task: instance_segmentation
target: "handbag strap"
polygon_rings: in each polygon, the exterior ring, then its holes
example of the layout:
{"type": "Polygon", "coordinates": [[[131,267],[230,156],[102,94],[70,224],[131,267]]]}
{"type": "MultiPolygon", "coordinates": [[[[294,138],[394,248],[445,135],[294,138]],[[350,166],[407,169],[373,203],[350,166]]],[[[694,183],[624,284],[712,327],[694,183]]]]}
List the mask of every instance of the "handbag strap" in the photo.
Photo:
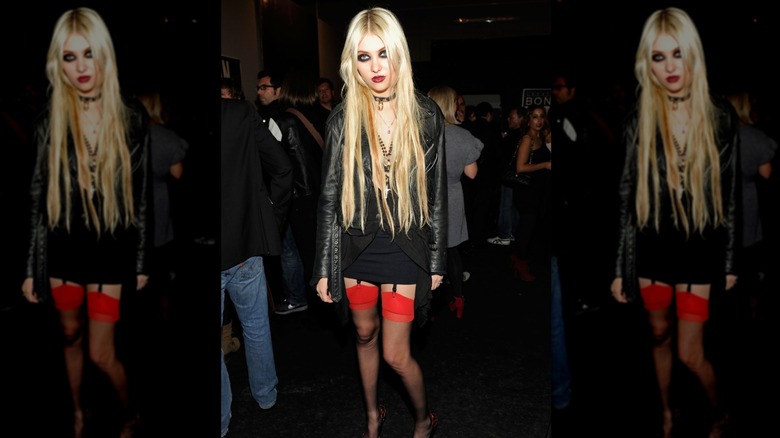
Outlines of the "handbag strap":
{"type": "MultiPolygon", "coordinates": [[[[520,145],[518,144],[513,154],[512,159],[509,164],[511,165],[516,162],[517,154],[519,150],[520,145]]],[[[530,151],[528,164],[532,164],[534,151],[532,148],[530,151]]]]}
{"type": "Polygon", "coordinates": [[[324,142],[320,134],[303,114],[297,110],[293,108],[288,108],[286,111],[295,115],[302,122],[309,132],[315,139],[321,148],[324,149],[324,142]]]}

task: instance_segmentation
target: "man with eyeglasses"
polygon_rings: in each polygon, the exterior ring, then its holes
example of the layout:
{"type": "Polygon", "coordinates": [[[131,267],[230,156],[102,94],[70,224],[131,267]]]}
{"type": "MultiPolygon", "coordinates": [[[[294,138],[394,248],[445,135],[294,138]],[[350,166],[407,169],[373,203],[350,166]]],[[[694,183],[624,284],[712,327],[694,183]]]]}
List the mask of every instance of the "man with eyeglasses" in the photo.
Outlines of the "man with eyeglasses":
{"type": "Polygon", "coordinates": [[[270,70],[262,70],[257,75],[257,108],[263,122],[269,129],[278,142],[283,138],[280,129],[272,118],[275,115],[280,111],[278,100],[281,94],[281,88],[284,78],[280,73],[270,70]]]}
{"type": "Polygon", "coordinates": [[[268,119],[279,112],[278,102],[281,92],[281,87],[283,79],[280,73],[270,70],[262,70],[257,75],[257,96],[258,110],[263,120],[264,124],[268,125],[268,119]]]}

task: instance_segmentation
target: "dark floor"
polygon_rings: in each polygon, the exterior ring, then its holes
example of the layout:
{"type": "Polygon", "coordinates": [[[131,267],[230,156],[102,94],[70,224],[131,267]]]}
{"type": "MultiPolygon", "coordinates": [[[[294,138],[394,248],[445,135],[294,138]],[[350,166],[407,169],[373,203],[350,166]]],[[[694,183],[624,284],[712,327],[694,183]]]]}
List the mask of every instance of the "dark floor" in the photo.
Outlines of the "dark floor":
{"type": "MultiPolygon", "coordinates": [[[[163,313],[160,297],[152,286],[123,296],[122,318],[117,326],[117,354],[126,365],[131,394],[144,418],[144,425],[138,432],[141,437],[219,436],[219,330],[219,296],[219,277],[213,268],[219,266],[218,246],[189,243],[180,249],[177,260],[187,261],[180,266],[173,262],[177,276],[169,287],[167,312],[163,313]]],[[[22,297],[18,284],[11,284],[4,292],[0,314],[0,343],[3,347],[1,400],[4,407],[0,416],[0,436],[71,437],[71,402],[65,374],[56,312],[51,306],[28,304],[22,297]]],[[[119,435],[119,403],[107,379],[87,362],[84,380],[85,438],[111,438],[119,435]]]]}
{"type": "MultiPolygon", "coordinates": [[[[598,310],[568,316],[567,326],[574,379],[574,398],[568,410],[551,412],[549,340],[549,277],[544,266],[536,266],[539,277],[534,284],[522,283],[513,277],[507,261],[511,248],[483,244],[469,251],[463,259],[472,277],[465,285],[467,300],[464,317],[458,321],[445,305],[446,289],[436,293],[435,319],[413,333],[413,352],[423,368],[431,407],[437,411],[441,422],[436,437],[498,437],[545,438],[556,437],[656,437],[660,413],[645,320],[641,308],[604,301],[598,310]]],[[[178,274],[171,287],[167,314],[163,314],[153,290],[137,293],[123,305],[124,321],[118,328],[118,350],[127,365],[134,396],[145,419],[137,437],[219,436],[219,352],[218,275],[208,267],[218,265],[214,246],[190,244],[182,249],[188,263],[177,268],[178,274]]],[[[243,349],[227,356],[235,399],[229,437],[358,437],[363,432],[364,422],[352,332],[337,325],[329,308],[315,302],[306,312],[271,318],[279,395],[277,406],[261,412],[248,393],[243,349]]],[[[53,310],[23,303],[13,284],[3,298],[0,322],[2,337],[0,436],[68,437],[70,404],[53,310]]],[[[720,379],[721,390],[734,418],[729,437],[765,436],[776,409],[777,372],[773,374],[776,322],[767,310],[777,308],[778,273],[768,272],[762,289],[765,293],[757,318],[751,319],[744,286],[714,302],[706,334],[707,350],[720,379]]],[[[677,416],[675,438],[706,437],[706,404],[700,389],[685,368],[678,364],[674,371],[673,400],[677,416]]],[[[85,403],[90,411],[86,438],[114,437],[118,432],[117,401],[103,376],[91,367],[86,370],[85,403]]],[[[413,423],[398,378],[385,367],[380,378],[380,400],[389,409],[383,437],[409,437],[413,423]]]]}
{"type": "MultiPolygon", "coordinates": [[[[549,276],[540,270],[536,283],[522,284],[512,276],[508,264],[510,248],[484,244],[469,252],[464,259],[472,278],[463,286],[467,304],[462,319],[457,319],[445,305],[446,289],[435,293],[434,320],[413,332],[412,349],[424,372],[430,406],[440,416],[436,437],[547,437],[550,423],[549,276]]],[[[306,311],[272,318],[272,330],[279,385],[278,405],[265,413],[260,410],[248,391],[243,350],[230,354],[228,365],[234,393],[233,414],[229,437],[359,437],[364,431],[365,421],[351,325],[341,328],[333,321],[330,308],[320,302],[306,311]]],[[[388,414],[383,430],[384,437],[410,436],[414,425],[399,378],[384,364],[379,386],[380,402],[387,406],[388,414]]]]}
{"type": "MultiPolygon", "coordinates": [[[[652,360],[650,336],[645,314],[640,305],[621,305],[607,298],[598,311],[570,315],[567,328],[573,372],[573,401],[568,409],[553,412],[552,420],[555,438],[586,436],[648,438],[660,437],[660,404],[652,360]]],[[[727,429],[728,437],[766,437],[778,404],[773,397],[779,387],[775,369],[776,319],[765,309],[776,309],[778,285],[776,273],[769,272],[758,288],[763,292],[756,317],[752,317],[746,288],[740,285],[711,302],[710,321],[705,328],[705,352],[715,369],[720,395],[733,421],[727,429]]],[[[686,367],[676,360],[672,378],[671,401],[675,417],[674,438],[707,438],[711,413],[701,387],[686,367]]]]}
{"type": "MultiPolygon", "coordinates": [[[[514,277],[508,262],[511,248],[484,244],[469,251],[463,260],[472,277],[464,286],[467,301],[463,319],[457,320],[446,305],[446,288],[435,293],[434,320],[413,332],[412,349],[424,372],[430,406],[437,411],[440,421],[436,437],[548,437],[550,425],[549,278],[547,266],[537,267],[538,281],[527,284],[514,277]]],[[[217,298],[218,275],[207,266],[218,266],[211,247],[192,244],[182,249],[188,261],[172,285],[168,315],[163,315],[152,291],[139,292],[123,306],[124,321],[118,328],[118,350],[126,365],[144,421],[138,437],[219,436],[219,318],[217,298]]],[[[319,302],[307,311],[284,316],[271,315],[272,333],[279,381],[277,406],[262,412],[248,393],[243,349],[229,355],[228,366],[235,398],[229,437],[349,437],[363,434],[364,418],[351,327],[341,328],[334,320],[332,310],[319,302]]],[[[14,385],[5,394],[12,408],[3,412],[16,421],[1,421],[0,428],[17,431],[22,423],[27,436],[68,437],[70,404],[54,313],[48,307],[25,304],[14,294],[2,311],[0,331],[9,337],[1,344],[7,346],[2,375],[14,385]]],[[[117,402],[106,380],[93,368],[86,369],[85,403],[90,410],[86,437],[113,437],[118,433],[117,402]]],[[[383,367],[380,379],[380,400],[389,409],[382,436],[408,436],[414,426],[402,386],[393,372],[383,367]]]]}

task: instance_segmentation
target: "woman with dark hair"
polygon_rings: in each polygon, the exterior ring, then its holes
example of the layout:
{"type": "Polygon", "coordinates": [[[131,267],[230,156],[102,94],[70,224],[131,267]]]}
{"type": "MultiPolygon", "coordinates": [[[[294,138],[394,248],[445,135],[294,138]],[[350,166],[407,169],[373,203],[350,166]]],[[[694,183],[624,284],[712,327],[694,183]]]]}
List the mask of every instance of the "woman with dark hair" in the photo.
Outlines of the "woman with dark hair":
{"type": "Polygon", "coordinates": [[[87,337],[89,358],[108,378],[127,412],[121,437],[131,436],[138,419],[130,405],[125,368],[116,356],[114,336],[120,310],[120,299],[126,292],[122,287],[131,284],[135,290],[143,288],[148,280],[148,257],[153,238],[149,232],[150,176],[146,111],[138,104],[124,101],[120,93],[114,49],[108,29],[99,15],[91,9],[77,8],[66,12],[57,20],[47,57],[46,71],[50,84],[50,99],[47,111],[39,121],[34,132],[37,155],[31,190],[31,225],[27,275],[22,287],[25,298],[32,303],[52,301],[58,312],[63,331],[65,363],[73,399],[75,437],[81,437],[84,426],[81,387],[84,364],[83,337],[87,337]],[[82,309],[85,302],[87,323],[82,309]]]}
{"type": "Polygon", "coordinates": [[[546,222],[549,218],[551,203],[551,152],[546,145],[545,130],[548,126],[545,107],[538,105],[529,108],[526,129],[518,145],[516,156],[516,173],[521,174],[530,174],[532,177],[530,186],[515,188],[514,197],[515,207],[518,211],[518,236],[516,236],[515,251],[512,255],[512,262],[516,271],[522,280],[529,282],[534,281],[536,277],[530,271],[531,246],[535,238],[537,242],[546,242],[545,238],[538,239],[541,230],[546,230],[546,222]]]}
{"type": "Polygon", "coordinates": [[[346,86],[344,101],[334,109],[328,121],[323,168],[323,187],[319,201],[314,281],[319,297],[324,301],[348,305],[356,331],[357,355],[367,415],[367,437],[376,438],[387,411],[378,403],[377,390],[380,360],[380,339],[384,359],[400,377],[410,398],[415,419],[414,438],[430,437],[436,429],[437,417],[428,407],[421,367],[411,355],[410,338],[413,321],[426,322],[433,290],[440,286],[446,269],[447,223],[446,178],[442,113],[432,100],[415,92],[409,51],[403,29],[394,14],[383,8],[372,8],[359,12],[350,23],[341,59],[341,76],[346,86]],[[377,305],[381,297],[381,318],[377,305]]]}
{"type": "Polygon", "coordinates": [[[312,277],[316,231],[317,203],[320,193],[322,161],[324,141],[314,125],[316,98],[314,90],[315,80],[295,69],[287,72],[281,86],[278,102],[279,111],[273,117],[281,132],[281,143],[293,166],[293,181],[292,202],[282,233],[282,245],[281,264],[286,298],[277,308],[275,313],[283,315],[308,309],[308,301],[306,279],[312,277]]]}
{"type": "Polygon", "coordinates": [[[710,437],[721,436],[725,416],[720,413],[713,367],[704,352],[704,326],[709,317],[709,301],[714,290],[730,289],[735,283],[734,251],[737,245],[736,212],[737,147],[738,142],[737,119],[731,105],[712,97],[708,85],[704,55],[697,29],[688,14],[676,7],[655,11],[646,21],[636,54],[635,73],[641,89],[636,109],[628,117],[624,132],[626,159],[620,185],[620,237],[611,294],[621,304],[641,297],[654,336],[653,355],[663,410],[662,432],[665,438],[672,435],[673,420],[670,399],[670,385],[673,366],[672,331],[676,326],[676,346],[680,359],[700,382],[718,420],[713,422],[710,437]],[[670,309],[674,301],[676,308],[676,320],[670,309]]]}

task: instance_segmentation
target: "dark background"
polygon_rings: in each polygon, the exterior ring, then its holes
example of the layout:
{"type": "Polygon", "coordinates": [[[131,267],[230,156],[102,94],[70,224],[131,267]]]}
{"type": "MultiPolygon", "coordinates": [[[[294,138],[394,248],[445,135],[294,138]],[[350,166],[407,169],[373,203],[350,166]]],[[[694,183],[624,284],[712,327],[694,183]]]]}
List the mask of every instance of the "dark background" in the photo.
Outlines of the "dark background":
{"type": "Polygon", "coordinates": [[[580,78],[578,92],[593,96],[607,95],[611,85],[616,82],[621,83],[631,98],[635,95],[636,82],[633,72],[635,55],[644,22],[652,12],[663,7],[676,6],[686,11],[691,17],[698,29],[704,50],[711,90],[716,93],[723,93],[743,86],[753,93],[768,126],[777,118],[777,111],[772,103],[778,98],[778,87],[772,85],[777,74],[773,53],[776,42],[780,40],[779,15],[771,10],[771,3],[754,0],[732,1],[719,3],[701,0],[623,2],[602,0],[555,0],[553,6],[553,64],[555,69],[575,71],[580,78]]]}
{"type": "Polygon", "coordinates": [[[122,313],[129,317],[117,326],[119,354],[128,359],[128,372],[143,401],[162,436],[168,427],[183,432],[218,430],[219,394],[219,245],[197,246],[191,243],[195,237],[218,237],[219,211],[219,93],[219,2],[132,1],[126,2],[104,1],[18,1],[0,13],[0,42],[2,61],[0,71],[0,136],[4,166],[0,191],[4,208],[3,278],[0,345],[7,353],[0,369],[4,407],[1,430],[27,430],[26,436],[62,436],[56,427],[67,422],[67,390],[64,386],[64,369],[55,318],[47,307],[24,303],[20,291],[24,270],[28,224],[28,197],[33,151],[28,137],[34,117],[42,110],[48,84],[45,75],[46,54],[57,18],[68,9],[83,6],[94,8],[106,22],[114,44],[122,90],[126,95],[157,88],[165,99],[170,117],[168,126],[186,139],[190,146],[184,164],[184,176],[171,194],[177,240],[184,243],[175,260],[182,297],[176,301],[175,315],[164,328],[148,317],[156,310],[148,294],[137,292],[124,301],[122,313]],[[196,427],[176,416],[183,411],[191,418],[201,418],[196,427]]]}
{"type": "MultiPolygon", "coordinates": [[[[418,89],[424,92],[436,85],[446,84],[467,95],[501,95],[503,101],[519,101],[523,88],[541,88],[549,85],[553,52],[551,42],[551,0],[501,0],[486,2],[467,0],[446,0],[430,1],[408,0],[383,1],[347,0],[292,0],[304,10],[295,15],[294,28],[290,28],[290,11],[285,8],[275,8],[273,2],[265,9],[262,24],[264,63],[268,65],[290,65],[313,71],[318,69],[316,46],[311,43],[316,36],[316,19],[321,20],[336,29],[346,30],[351,19],[358,12],[368,7],[377,6],[388,8],[397,16],[404,29],[412,57],[415,82],[418,89]]],[[[331,78],[336,82],[340,82],[340,78],[331,78]]],[[[466,102],[475,105],[480,102],[466,102]]]]}

